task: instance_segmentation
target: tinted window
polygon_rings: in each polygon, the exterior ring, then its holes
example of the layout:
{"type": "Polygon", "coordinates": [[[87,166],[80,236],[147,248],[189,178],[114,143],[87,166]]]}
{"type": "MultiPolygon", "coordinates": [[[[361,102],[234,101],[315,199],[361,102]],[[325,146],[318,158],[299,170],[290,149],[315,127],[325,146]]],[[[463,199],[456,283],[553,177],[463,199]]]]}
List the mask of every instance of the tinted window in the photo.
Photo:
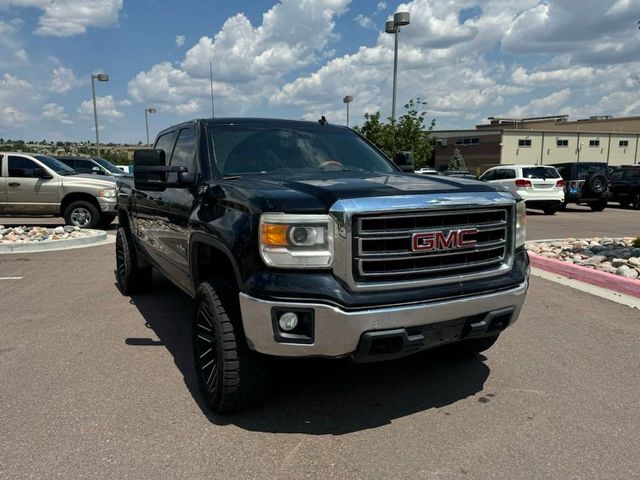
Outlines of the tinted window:
{"type": "Polygon", "coordinates": [[[9,177],[26,178],[35,178],[34,169],[41,167],[31,160],[23,157],[8,156],[9,177]]]}
{"type": "Polygon", "coordinates": [[[576,165],[577,176],[577,180],[586,180],[589,175],[596,172],[602,174],[607,175],[607,168],[606,164],[584,164],[580,163],[576,165]]]}
{"type": "Polygon", "coordinates": [[[190,128],[180,130],[171,160],[170,165],[175,166],[181,166],[186,167],[188,172],[195,173],[196,167],[195,163],[196,145],[196,139],[194,130],[190,128]]]}
{"type": "Polygon", "coordinates": [[[490,181],[494,179],[495,174],[495,170],[489,170],[483,174],[480,178],[480,180],[485,181],[490,181]]]}
{"type": "Polygon", "coordinates": [[[92,170],[95,165],[91,161],[87,160],[75,160],[76,165],[75,170],[81,173],[92,173],[92,170]]]}
{"type": "Polygon", "coordinates": [[[75,162],[73,159],[63,158],[58,158],[57,160],[63,163],[71,168],[75,168],[75,162]]]}
{"type": "Polygon", "coordinates": [[[100,158],[94,158],[93,160],[99,164],[104,168],[110,172],[120,174],[124,173],[123,170],[122,170],[107,160],[100,158]]]}
{"type": "Polygon", "coordinates": [[[619,180],[623,178],[624,172],[623,170],[615,170],[617,171],[613,171],[610,175],[610,179],[613,180],[619,180]]]}
{"type": "Polygon", "coordinates": [[[551,167],[537,167],[533,168],[523,168],[523,177],[528,178],[559,178],[559,175],[555,168],[551,167]]]}
{"type": "Polygon", "coordinates": [[[628,169],[630,170],[625,170],[624,180],[625,179],[639,179],[640,177],[640,169],[628,169]]]}
{"type": "Polygon", "coordinates": [[[169,162],[171,155],[176,136],[176,132],[170,132],[163,135],[158,138],[154,147],[156,149],[164,150],[165,154],[166,161],[169,162]]]}
{"type": "Polygon", "coordinates": [[[32,156],[42,163],[47,167],[55,172],[60,175],[71,175],[76,174],[76,171],[72,168],[52,157],[47,156],[43,155],[34,155],[32,156]]]}
{"type": "Polygon", "coordinates": [[[568,180],[570,179],[570,168],[567,166],[557,166],[555,167],[557,171],[563,179],[568,180]]]}
{"type": "Polygon", "coordinates": [[[359,171],[389,173],[397,171],[387,159],[351,130],[339,128],[308,125],[291,127],[263,125],[214,125],[209,130],[214,147],[216,163],[223,175],[254,174],[280,172],[285,173],[316,172],[328,170],[339,171],[359,171]]]}

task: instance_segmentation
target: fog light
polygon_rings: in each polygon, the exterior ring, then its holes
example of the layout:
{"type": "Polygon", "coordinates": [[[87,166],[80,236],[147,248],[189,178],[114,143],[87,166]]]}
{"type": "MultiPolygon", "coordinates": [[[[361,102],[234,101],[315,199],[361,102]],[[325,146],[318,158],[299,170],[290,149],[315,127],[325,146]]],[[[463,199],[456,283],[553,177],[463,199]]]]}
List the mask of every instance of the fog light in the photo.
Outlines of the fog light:
{"type": "Polygon", "coordinates": [[[280,316],[278,321],[280,328],[284,331],[291,331],[297,327],[298,323],[298,317],[295,313],[291,312],[286,312],[280,316]]]}

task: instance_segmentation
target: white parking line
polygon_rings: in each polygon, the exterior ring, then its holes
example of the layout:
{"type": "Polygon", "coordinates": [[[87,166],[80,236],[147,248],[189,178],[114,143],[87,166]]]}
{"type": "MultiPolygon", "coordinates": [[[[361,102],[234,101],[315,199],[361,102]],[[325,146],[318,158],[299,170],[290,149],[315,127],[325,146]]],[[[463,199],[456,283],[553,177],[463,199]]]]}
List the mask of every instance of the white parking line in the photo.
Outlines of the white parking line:
{"type": "Polygon", "coordinates": [[[24,278],[22,277],[0,277],[0,280],[21,280],[24,278]]]}

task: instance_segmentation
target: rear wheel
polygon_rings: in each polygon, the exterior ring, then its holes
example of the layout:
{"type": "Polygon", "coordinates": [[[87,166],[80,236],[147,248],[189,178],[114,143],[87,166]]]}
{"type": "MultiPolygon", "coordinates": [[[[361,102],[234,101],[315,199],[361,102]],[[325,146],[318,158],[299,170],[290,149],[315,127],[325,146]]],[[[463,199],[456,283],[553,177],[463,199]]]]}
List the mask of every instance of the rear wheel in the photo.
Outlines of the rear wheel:
{"type": "Polygon", "coordinates": [[[632,207],[636,210],[640,210],[640,192],[637,192],[633,195],[632,200],[632,207]]]}
{"type": "Polygon", "coordinates": [[[499,334],[494,336],[466,340],[452,344],[447,347],[447,351],[455,356],[466,357],[474,356],[490,348],[495,344],[499,337],[499,334]]]}
{"type": "Polygon", "coordinates": [[[69,225],[77,226],[81,228],[91,229],[96,227],[100,218],[99,212],[97,207],[88,201],[82,200],[81,200],[70,203],[65,209],[64,214],[65,222],[69,225]]]}
{"type": "Polygon", "coordinates": [[[198,289],[196,295],[195,313],[193,317],[192,334],[194,360],[199,386],[205,402],[212,410],[221,413],[229,413],[258,405],[267,398],[270,384],[267,358],[249,349],[243,334],[236,290],[225,286],[219,287],[204,281],[198,289]]]}
{"type": "Polygon", "coordinates": [[[135,256],[135,249],[126,231],[123,227],[119,227],[116,236],[116,275],[117,285],[122,294],[126,295],[141,290],[151,283],[152,273],[151,267],[138,268],[135,256]]]}
{"type": "Polygon", "coordinates": [[[545,215],[555,215],[556,211],[557,211],[558,207],[554,206],[548,206],[543,208],[543,211],[545,215]]]}
{"type": "Polygon", "coordinates": [[[606,208],[607,204],[607,200],[600,200],[598,201],[588,202],[588,206],[593,210],[591,211],[596,211],[598,212],[602,211],[606,208]]]}

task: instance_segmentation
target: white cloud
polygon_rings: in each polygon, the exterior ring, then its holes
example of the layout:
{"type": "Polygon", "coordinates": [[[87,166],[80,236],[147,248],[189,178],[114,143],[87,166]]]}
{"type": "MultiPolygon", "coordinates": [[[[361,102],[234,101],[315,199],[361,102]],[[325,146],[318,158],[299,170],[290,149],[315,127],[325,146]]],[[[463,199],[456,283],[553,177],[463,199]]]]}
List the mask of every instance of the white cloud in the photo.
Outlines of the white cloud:
{"type": "Polygon", "coordinates": [[[185,44],[186,38],[184,35],[176,35],[175,39],[175,43],[177,47],[181,47],[185,44]]]}
{"type": "Polygon", "coordinates": [[[376,24],[371,18],[366,16],[362,14],[358,14],[354,19],[354,20],[357,24],[363,28],[374,30],[377,28],[376,24]]]}
{"type": "MultiPolygon", "coordinates": [[[[96,97],[96,104],[99,117],[104,117],[108,119],[116,119],[124,117],[124,114],[116,108],[116,103],[112,95],[96,97]]],[[[82,115],[93,115],[93,104],[92,100],[86,100],[81,103],[77,111],[82,115]]]]}
{"type": "Polygon", "coordinates": [[[0,7],[27,7],[42,10],[35,33],[44,36],[70,36],[83,33],[90,27],[104,27],[112,25],[117,21],[119,13],[123,5],[123,0],[0,0],[0,7]]]}
{"type": "Polygon", "coordinates": [[[63,107],[55,103],[46,103],[43,107],[40,117],[44,119],[53,120],[57,121],[64,124],[73,124],[73,122],[65,112],[63,107]]]}
{"type": "Polygon", "coordinates": [[[534,99],[522,106],[514,106],[506,114],[506,116],[518,118],[525,117],[551,115],[557,114],[562,112],[566,102],[572,94],[571,90],[567,88],[564,89],[543,97],[534,99]]]}
{"type": "Polygon", "coordinates": [[[29,106],[32,100],[36,100],[40,97],[34,90],[32,85],[26,81],[6,72],[0,79],[0,127],[11,129],[23,127],[30,118],[24,109],[29,106]]]}
{"type": "Polygon", "coordinates": [[[65,93],[78,86],[83,84],[83,81],[79,80],[72,69],[67,67],[60,66],[53,69],[51,75],[50,91],[60,94],[65,93]]]}
{"type": "Polygon", "coordinates": [[[263,14],[261,25],[254,26],[244,14],[240,13],[227,19],[218,33],[213,38],[204,36],[187,51],[183,60],[178,64],[165,62],[154,65],[147,71],[140,72],[129,82],[128,91],[134,101],[141,102],[152,102],[160,109],[186,115],[198,112],[208,113],[209,79],[209,63],[213,58],[216,104],[223,112],[233,104],[234,114],[240,113],[276,92],[284,76],[319,62],[330,52],[329,44],[338,38],[334,30],[336,17],[346,12],[351,0],[282,0],[263,14]]]}
{"type": "Polygon", "coordinates": [[[387,8],[387,4],[385,1],[381,1],[380,3],[379,1],[376,7],[376,10],[379,12],[384,10],[387,8]]]}

